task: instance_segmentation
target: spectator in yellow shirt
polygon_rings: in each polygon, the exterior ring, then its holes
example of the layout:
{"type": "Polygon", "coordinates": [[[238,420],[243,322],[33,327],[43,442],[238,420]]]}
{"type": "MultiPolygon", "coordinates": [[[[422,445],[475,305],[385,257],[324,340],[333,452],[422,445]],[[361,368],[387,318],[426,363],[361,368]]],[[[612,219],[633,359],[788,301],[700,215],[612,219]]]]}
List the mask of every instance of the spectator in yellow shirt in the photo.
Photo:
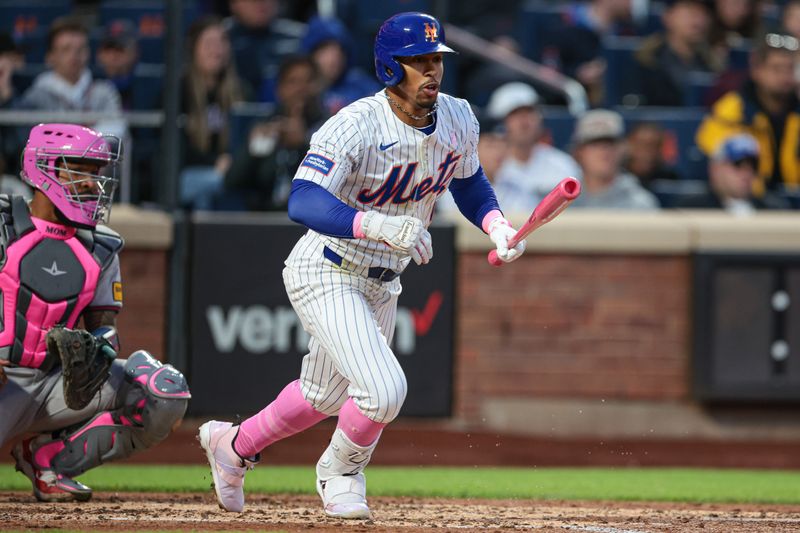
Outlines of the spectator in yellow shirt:
{"type": "Polygon", "coordinates": [[[758,141],[761,155],[758,168],[758,178],[753,185],[755,194],[760,197],[766,189],[800,191],[800,103],[797,96],[798,82],[795,78],[795,66],[800,48],[800,41],[793,36],[773,33],[768,33],[753,50],[750,62],[750,78],[740,89],[727,93],[714,104],[709,115],[705,117],[698,130],[696,140],[702,151],[709,156],[715,153],[723,140],[736,133],[749,133],[758,141]]]}

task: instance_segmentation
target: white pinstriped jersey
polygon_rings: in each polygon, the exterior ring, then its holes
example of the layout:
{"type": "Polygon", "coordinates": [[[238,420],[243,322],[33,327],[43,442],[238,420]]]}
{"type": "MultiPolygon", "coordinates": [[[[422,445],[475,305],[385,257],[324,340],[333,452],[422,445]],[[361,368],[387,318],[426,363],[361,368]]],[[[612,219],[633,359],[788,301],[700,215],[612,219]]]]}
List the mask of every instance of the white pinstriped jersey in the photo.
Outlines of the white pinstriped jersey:
{"type": "MultiPolygon", "coordinates": [[[[445,192],[451,180],[466,178],[475,174],[479,167],[477,151],[479,125],[467,101],[444,94],[438,94],[435,130],[429,136],[402,121],[394,114],[383,90],[374,96],[363,98],[342,109],[325,123],[312,137],[309,151],[294,178],[312,181],[323,187],[349,206],[361,211],[375,210],[387,215],[409,215],[419,218],[426,226],[430,224],[436,200],[445,192]]],[[[378,266],[402,272],[410,260],[410,256],[392,249],[386,244],[366,239],[343,239],[321,235],[325,245],[351,263],[369,267],[378,266]]]]}

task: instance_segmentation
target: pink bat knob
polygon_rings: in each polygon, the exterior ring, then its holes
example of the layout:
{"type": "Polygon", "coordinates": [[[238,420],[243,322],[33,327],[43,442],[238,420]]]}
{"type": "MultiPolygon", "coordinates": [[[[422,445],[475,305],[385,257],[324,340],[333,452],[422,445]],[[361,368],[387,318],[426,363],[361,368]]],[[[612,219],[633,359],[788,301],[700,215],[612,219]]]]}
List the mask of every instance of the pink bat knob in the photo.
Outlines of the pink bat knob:
{"type": "Polygon", "coordinates": [[[497,267],[502,266],[503,262],[499,257],[496,250],[491,250],[488,255],[487,261],[493,266],[497,267]]]}

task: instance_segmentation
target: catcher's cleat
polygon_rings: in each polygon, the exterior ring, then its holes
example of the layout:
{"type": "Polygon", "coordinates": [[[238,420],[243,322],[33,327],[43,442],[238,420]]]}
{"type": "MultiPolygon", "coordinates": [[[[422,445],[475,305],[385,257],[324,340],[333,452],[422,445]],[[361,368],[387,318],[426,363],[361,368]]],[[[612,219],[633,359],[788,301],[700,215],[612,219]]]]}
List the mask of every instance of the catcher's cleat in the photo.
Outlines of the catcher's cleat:
{"type": "Polygon", "coordinates": [[[86,502],[92,498],[92,489],[81,483],[61,474],[50,468],[42,467],[36,463],[33,457],[32,446],[34,438],[29,438],[16,445],[11,452],[16,462],[16,470],[24,474],[31,480],[33,487],[33,492],[37,500],[45,502],[74,501],[86,502]]]}
{"type": "Polygon", "coordinates": [[[238,431],[238,427],[228,422],[210,421],[202,425],[199,430],[198,440],[205,451],[211,468],[215,490],[219,505],[224,510],[234,512],[242,512],[244,508],[244,497],[243,488],[245,472],[249,469],[253,469],[259,459],[258,455],[252,461],[241,458],[233,449],[232,443],[238,431]]]}
{"type": "Polygon", "coordinates": [[[338,476],[325,481],[317,479],[317,491],[323,502],[325,514],[332,517],[348,519],[370,519],[372,516],[366,500],[366,482],[363,472],[359,474],[338,476]]]}

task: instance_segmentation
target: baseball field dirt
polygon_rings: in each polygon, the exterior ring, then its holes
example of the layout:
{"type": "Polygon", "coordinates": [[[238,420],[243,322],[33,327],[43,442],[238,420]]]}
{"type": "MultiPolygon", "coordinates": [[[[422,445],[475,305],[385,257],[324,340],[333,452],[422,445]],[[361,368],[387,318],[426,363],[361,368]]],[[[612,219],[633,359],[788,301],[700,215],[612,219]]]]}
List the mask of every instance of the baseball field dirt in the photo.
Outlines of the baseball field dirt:
{"type": "MultiPolygon", "coordinates": [[[[363,522],[342,522],[325,517],[316,496],[247,494],[247,511],[241,515],[221,512],[210,489],[202,493],[119,493],[98,491],[90,503],[43,504],[35,502],[30,492],[0,492],[0,530],[141,531],[356,531],[360,532],[461,531],[479,530],[620,533],[691,532],[715,533],[742,532],[754,533],[800,531],[800,505],[752,504],[714,504],[532,500],[472,500],[370,497],[374,520],[363,522]]],[[[575,465],[658,466],[669,465],[800,469],[796,443],[753,442],[731,443],[646,441],[550,440],[484,433],[471,433],[433,429],[433,424],[400,422],[396,431],[388,433],[374,464],[393,465],[575,465]]],[[[197,423],[190,421],[159,446],[125,462],[132,463],[205,463],[205,459],[194,438],[197,423]]],[[[327,423],[270,448],[268,463],[313,465],[333,427],[327,423]]],[[[10,460],[7,450],[1,450],[0,463],[10,460]]]]}
{"type": "Polygon", "coordinates": [[[99,494],[89,503],[35,503],[30,493],[14,492],[0,494],[0,522],[3,531],[26,530],[120,531],[307,531],[403,532],[420,531],[467,531],[474,530],[563,532],[568,531],[611,533],[679,532],[734,533],[786,532],[800,530],[800,506],[708,505],[645,503],[535,501],[525,500],[470,500],[395,498],[372,498],[373,521],[342,521],[323,516],[317,497],[249,495],[246,511],[242,514],[226,513],[219,509],[211,492],[201,494],[173,494],[111,493],[99,494]]]}

